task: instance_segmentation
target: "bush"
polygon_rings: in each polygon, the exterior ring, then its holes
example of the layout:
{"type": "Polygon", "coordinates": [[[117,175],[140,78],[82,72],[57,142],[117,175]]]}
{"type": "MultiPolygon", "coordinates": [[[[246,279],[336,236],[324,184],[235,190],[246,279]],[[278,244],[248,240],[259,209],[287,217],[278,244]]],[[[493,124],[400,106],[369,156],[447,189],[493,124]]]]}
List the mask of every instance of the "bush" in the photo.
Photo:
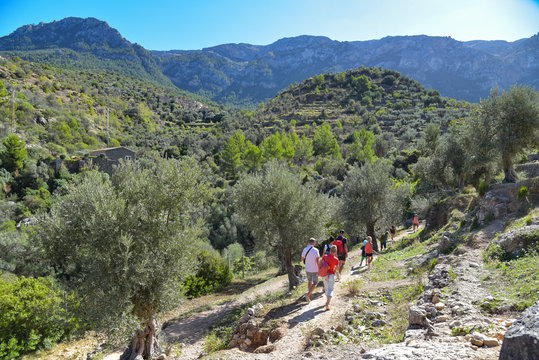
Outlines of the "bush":
{"type": "Polygon", "coordinates": [[[502,261],[506,262],[514,259],[514,256],[504,250],[497,244],[491,243],[485,250],[483,254],[483,258],[485,262],[494,261],[502,261]]]}
{"type": "Polygon", "coordinates": [[[221,257],[206,250],[202,250],[197,257],[199,266],[196,274],[190,276],[184,281],[183,286],[186,296],[192,298],[201,296],[218,290],[229,284],[232,279],[232,275],[228,266],[221,257]]]}
{"type": "Polygon", "coordinates": [[[517,195],[519,200],[525,200],[528,194],[528,188],[525,186],[524,186],[520,188],[517,195]]]}
{"type": "Polygon", "coordinates": [[[36,279],[21,277],[13,281],[0,280],[0,359],[17,359],[21,354],[50,346],[55,343],[68,337],[78,328],[78,321],[72,314],[77,305],[73,298],[55,287],[51,280],[40,278],[36,279]]]}
{"type": "Polygon", "coordinates": [[[487,191],[489,187],[489,184],[485,182],[481,182],[478,186],[478,192],[480,196],[484,196],[487,191]]]}

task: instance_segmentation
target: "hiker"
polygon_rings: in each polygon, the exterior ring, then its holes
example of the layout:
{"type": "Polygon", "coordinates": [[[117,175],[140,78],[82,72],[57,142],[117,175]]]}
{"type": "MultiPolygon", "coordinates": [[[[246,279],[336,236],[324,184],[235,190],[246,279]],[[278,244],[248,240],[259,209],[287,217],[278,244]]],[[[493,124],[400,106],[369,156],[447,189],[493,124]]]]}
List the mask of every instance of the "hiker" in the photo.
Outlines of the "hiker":
{"type": "Polygon", "coordinates": [[[302,253],[301,258],[305,265],[305,267],[308,283],[307,293],[305,295],[305,299],[310,303],[310,297],[312,294],[318,283],[318,279],[319,259],[320,257],[319,252],[315,245],[316,240],[314,238],[310,238],[308,242],[308,246],[303,249],[302,253]]]}
{"type": "Polygon", "coordinates": [[[339,264],[338,258],[336,257],[337,253],[337,247],[333,244],[330,249],[330,254],[323,257],[324,261],[328,264],[327,275],[323,277],[323,281],[327,299],[325,307],[326,310],[330,310],[330,303],[332,296],[333,291],[335,282],[335,276],[337,268],[339,264]]]}
{"type": "Polygon", "coordinates": [[[396,228],[395,224],[393,224],[390,229],[391,236],[391,240],[392,242],[394,241],[394,237],[396,234],[396,228]]]}
{"type": "Polygon", "coordinates": [[[386,230],[384,234],[382,235],[381,240],[381,244],[380,251],[385,250],[383,249],[387,250],[387,241],[389,237],[389,230],[386,230]]]}
{"type": "Polygon", "coordinates": [[[373,250],[372,242],[372,238],[373,237],[369,236],[367,238],[367,243],[365,246],[365,253],[367,257],[367,260],[368,270],[370,269],[372,261],[373,261],[373,253],[375,253],[377,252],[373,250]]]}
{"type": "Polygon", "coordinates": [[[415,232],[419,227],[419,223],[418,218],[416,214],[413,214],[413,232],[415,232]]]}
{"type": "Polygon", "coordinates": [[[339,265],[337,277],[337,281],[340,281],[342,271],[346,262],[347,255],[348,251],[347,246],[347,240],[345,236],[344,237],[345,231],[341,230],[339,235],[334,242],[334,244],[337,248],[337,256],[339,261],[339,265]]]}
{"type": "Polygon", "coordinates": [[[362,257],[359,266],[360,268],[362,265],[364,259],[367,266],[367,258],[366,254],[365,249],[367,242],[367,240],[364,240],[363,245],[361,248],[362,253],[362,257]]]}
{"type": "Polygon", "coordinates": [[[324,253],[329,255],[330,253],[331,246],[335,245],[334,244],[335,238],[332,236],[331,235],[328,242],[329,243],[325,245],[324,253]]]}

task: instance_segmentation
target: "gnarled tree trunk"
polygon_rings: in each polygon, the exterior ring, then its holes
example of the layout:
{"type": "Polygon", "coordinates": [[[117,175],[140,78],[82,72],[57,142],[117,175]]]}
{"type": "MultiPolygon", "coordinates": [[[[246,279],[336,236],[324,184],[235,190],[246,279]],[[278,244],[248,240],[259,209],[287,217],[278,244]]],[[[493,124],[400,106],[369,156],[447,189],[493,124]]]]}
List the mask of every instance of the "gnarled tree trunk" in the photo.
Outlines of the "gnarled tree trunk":
{"type": "Polygon", "coordinates": [[[156,331],[156,327],[157,325],[155,320],[152,315],[147,322],[143,324],[144,328],[143,330],[138,330],[132,341],[130,345],[124,352],[121,356],[119,360],[134,360],[137,356],[141,355],[145,359],[151,359],[152,355],[154,351],[158,346],[156,331]]]}
{"type": "Polygon", "coordinates": [[[368,222],[366,225],[367,231],[367,235],[371,237],[372,238],[373,250],[375,251],[379,251],[375,233],[375,222],[368,222]]]}
{"type": "Polygon", "coordinates": [[[294,265],[293,267],[292,261],[291,250],[289,246],[284,247],[284,257],[289,283],[289,289],[291,290],[295,288],[299,285],[299,280],[294,270],[294,265]]]}
{"type": "Polygon", "coordinates": [[[512,156],[508,154],[504,154],[502,157],[504,174],[505,174],[504,182],[509,183],[513,183],[517,181],[518,177],[514,169],[513,165],[512,156]]]}

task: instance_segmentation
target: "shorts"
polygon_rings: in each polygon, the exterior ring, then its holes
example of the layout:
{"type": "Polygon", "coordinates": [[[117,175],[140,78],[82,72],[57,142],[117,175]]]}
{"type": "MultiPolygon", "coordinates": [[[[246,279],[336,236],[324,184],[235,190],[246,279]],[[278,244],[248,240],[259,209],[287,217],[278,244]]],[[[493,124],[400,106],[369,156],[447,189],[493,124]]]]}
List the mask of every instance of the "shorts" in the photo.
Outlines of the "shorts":
{"type": "Polygon", "coordinates": [[[371,253],[367,253],[366,256],[368,258],[373,256],[373,254],[371,253]]]}
{"type": "Polygon", "coordinates": [[[346,261],[347,255],[346,253],[342,254],[341,254],[337,256],[338,258],[338,260],[342,261],[346,261]]]}
{"type": "Polygon", "coordinates": [[[312,284],[317,284],[318,282],[318,272],[306,272],[307,277],[307,281],[314,283],[312,284]]]}
{"type": "Polygon", "coordinates": [[[332,296],[333,291],[334,289],[335,279],[335,275],[333,274],[328,274],[327,276],[323,277],[324,288],[327,296],[332,296]]]}
{"type": "Polygon", "coordinates": [[[364,256],[362,256],[362,260],[364,260],[368,258],[366,255],[364,256]]]}

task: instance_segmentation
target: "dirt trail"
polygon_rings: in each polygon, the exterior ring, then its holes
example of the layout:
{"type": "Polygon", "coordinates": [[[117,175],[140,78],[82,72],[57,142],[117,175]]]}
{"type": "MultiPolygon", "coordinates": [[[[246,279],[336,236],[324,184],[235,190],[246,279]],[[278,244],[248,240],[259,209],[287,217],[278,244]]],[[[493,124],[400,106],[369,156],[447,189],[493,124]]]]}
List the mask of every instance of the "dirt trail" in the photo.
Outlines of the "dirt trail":
{"type": "MultiPolygon", "coordinates": [[[[335,283],[334,294],[332,298],[329,311],[325,311],[326,296],[322,292],[321,286],[315,290],[311,302],[307,303],[303,296],[290,304],[270,311],[265,320],[275,319],[288,328],[282,339],[275,343],[275,350],[268,354],[255,354],[234,349],[226,351],[227,359],[241,360],[246,359],[269,360],[292,359],[302,358],[306,344],[306,336],[309,331],[317,327],[327,330],[336,325],[350,307],[350,303],[347,297],[349,291],[346,283],[352,280],[359,279],[368,270],[365,263],[361,268],[358,266],[361,259],[361,249],[356,249],[350,252],[340,281],[335,283]]],[[[378,282],[375,289],[369,284],[369,292],[383,288],[390,288],[413,284],[415,279],[408,278],[400,280],[378,282]]],[[[411,229],[395,237],[395,241],[412,233],[411,229]]]]}
{"type": "Polygon", "coordinates": [[[166,338],[169,343],[182,344],[182,359],[197,359],[204,350],[204,340],[206,333],[210,330],[212,325],[224,317],[231,311],[257,298],[256,297],[283,290],[287,287],[287,279],[285,275],[279,277],[258,285],[246,291],[234,300],[215,306],[208,310],[190,316],[185,318],[170,320],[162,333],[166,338]]]}

